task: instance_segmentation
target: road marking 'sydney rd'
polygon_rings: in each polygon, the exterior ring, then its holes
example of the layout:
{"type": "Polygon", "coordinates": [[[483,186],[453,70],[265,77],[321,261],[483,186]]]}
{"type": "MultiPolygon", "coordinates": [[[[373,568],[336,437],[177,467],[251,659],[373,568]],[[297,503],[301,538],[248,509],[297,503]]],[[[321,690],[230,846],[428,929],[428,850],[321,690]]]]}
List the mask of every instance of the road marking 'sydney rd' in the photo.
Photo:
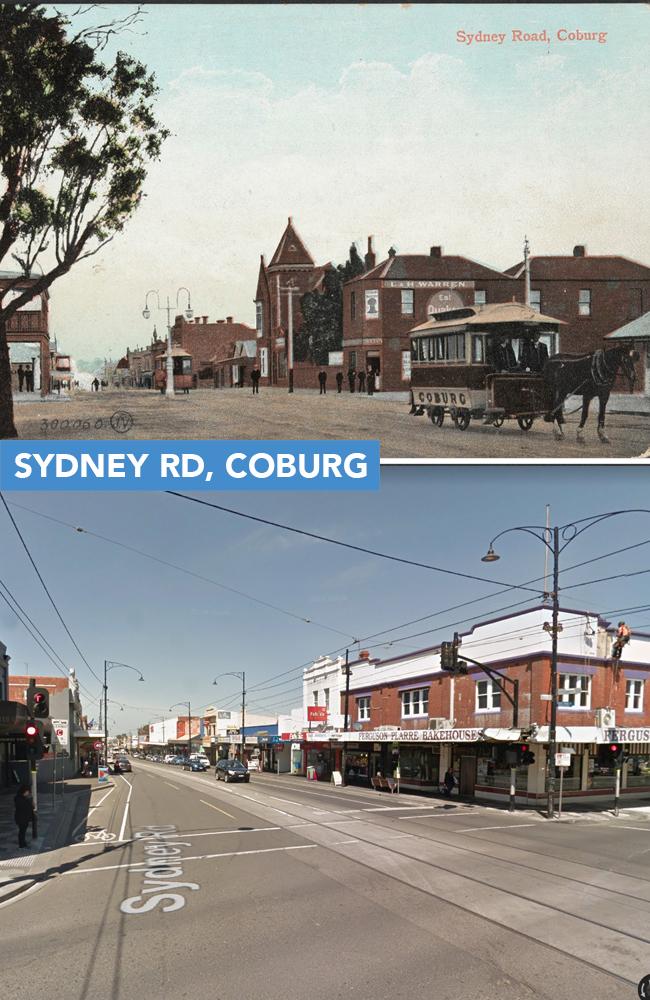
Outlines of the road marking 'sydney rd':
{"type": "MultiPolygon", "coordinates": [[[[184,875],[180,864],[181,846],[192,846],[187,842],[176,840],[180,835],[174,825],[153,825],[146,827],[141,831],[135,833],[135,839],[144,842],[145,861],[144,884],[141,894],[124,899],[120,905],[121,912],[129,915],[140,914],[151,911],[160,905],[163,912],[172,912],[185,906],[185,895],[170,890],[188,889],[195,892],[200,886],[193,882],[179,882],[174,880],[184,875]]],[[[124,866],[114,866],[137,869],[143,862],[124,866]]]]}

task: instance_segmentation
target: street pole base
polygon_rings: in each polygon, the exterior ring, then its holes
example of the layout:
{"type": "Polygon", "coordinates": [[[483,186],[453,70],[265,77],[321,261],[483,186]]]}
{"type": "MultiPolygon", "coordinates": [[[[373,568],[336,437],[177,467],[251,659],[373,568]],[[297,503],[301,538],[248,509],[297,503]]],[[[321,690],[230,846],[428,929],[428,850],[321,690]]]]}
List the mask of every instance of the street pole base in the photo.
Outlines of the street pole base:
{"type": "Polygon", "coordinates": [[[294,391],[294,386],[293,371],[289,371],[288,388],[288,393],[293,393],[294,391]]]}

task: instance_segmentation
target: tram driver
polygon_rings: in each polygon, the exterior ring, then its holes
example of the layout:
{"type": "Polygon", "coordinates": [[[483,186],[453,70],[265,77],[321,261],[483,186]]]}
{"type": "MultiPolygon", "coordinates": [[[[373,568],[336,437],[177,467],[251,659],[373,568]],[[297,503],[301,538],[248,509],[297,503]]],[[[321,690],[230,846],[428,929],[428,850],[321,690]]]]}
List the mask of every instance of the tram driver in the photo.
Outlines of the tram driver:
{"type": "Polygon", "coordinates": [[[521,351],[520,360],[520,366],[523,371],[528,371],[534,373],[541,373],[549,357],[548,349],[545,343],[541,341],[539,333],[535,333],[530,337],[524,338],[521,351]]]}
{"type": "Polygon", "coordinates": [[[497,372],[508,372],[516,370],[518,366],[517,361],[511,341],[501,334],[495,334],[491,341],[491,361],[494,367],[497,372]]]}

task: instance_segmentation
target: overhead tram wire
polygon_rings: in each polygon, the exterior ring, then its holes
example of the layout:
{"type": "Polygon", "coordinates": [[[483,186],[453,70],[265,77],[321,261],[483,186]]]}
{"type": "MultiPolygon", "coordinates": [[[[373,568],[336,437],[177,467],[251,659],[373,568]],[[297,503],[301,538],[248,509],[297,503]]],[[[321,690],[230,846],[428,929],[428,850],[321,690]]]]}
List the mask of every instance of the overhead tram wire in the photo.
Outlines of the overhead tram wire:
{"type": "Polygon", "coordinates": [[[78,654],[94,678],[100,683],[102,683],[101,678],[95,672],[84,655],[71,632],[49,590],[32,556],[28,546],[14,518],[2,492],[0,492],[0,498],[33,568],[56,614],[59,619],[78,654]]]}
{"type": "Polygon", "coordinates": [[[108,544],[112,544],[136,555],[172,569],[241,597],[259,605],[306,624],[310,624],[328,631],[353,639],[351,634],[315,619],[281,607],[217,580],[210,578],[164,559],[121,541],[104,535],[91,529],[85,528],[40,512],[21,504],[12,501],[10,505],[24,510],[34,515],[66,527],[76,532],[96,538],[108,544]]]}
{"type": "Polygon", "coordinates": [[[364,554],[415,567],[425,569],[447,575],[511,589],[526,589],[538,594],[544,592],[524,585],[507,584],[473,574],[469,574],[430,564],[427,564],[374,550],[298,528],[225,507],[199,498],[168,490],[166,493],[173,496],[272,527],[279,528],[286,531],[364,554]]]}

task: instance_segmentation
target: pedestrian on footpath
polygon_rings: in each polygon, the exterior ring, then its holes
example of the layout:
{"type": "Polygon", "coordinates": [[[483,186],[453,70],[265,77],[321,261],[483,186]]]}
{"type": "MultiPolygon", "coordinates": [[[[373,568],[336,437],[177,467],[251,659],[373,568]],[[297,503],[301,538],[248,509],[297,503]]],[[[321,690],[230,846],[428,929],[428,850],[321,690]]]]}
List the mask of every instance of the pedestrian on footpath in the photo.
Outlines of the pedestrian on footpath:
{"type": "Polygon", "coordinates": [[[355,388],[356,376],[357,374],[355,368],[350,368],[348,372],[348,376],[349,388],[350,393],[355,393],[355,388]]]}
{"type": "Polygon", "coordinates": [[[451,797],[454,788],[456,784],[456,780],[454,775],[450,768],[448,769],[444,777],[443,782],[443,786],[442,790],[446,797],[451,797]]]}
{"type": "Polygon", "coordinates": [[[367,375],[367,395],[373,395],[375,388],[375,373],[374,369],[370,366],[368,366],[367,375]]]}
{"type": "Polygon", "coordinates": [[[25,375],[26,389],[27,392],[34,392],[34,375],[33,368],[27,367],[25,371],[25,375]]]}
{"type": "Polygon", "coordinates": [[[33,823],[35,812],[31,791],[28,785],[23,784],[19,788],[14,800],[15,804],[15,821],[18,828],[18,843],[19,847],[24,848],[28,846],[26,842],[26,831],[28,826],[33,823]]]}
{"type": "Polygon", "coordinates": [[[18,366],[17,372],[19,392],[23,392],[24,383],[25,379],[25,372],[23,368],[22,364],[18,366]]]}
{"type": "Polygon", "coordinates": [[[258,368],[254,368],[251,372],[252,394],[259,394],[259,382],[261,375],[261,370],[258,368]]]}
{"type": "Polygon", "coordinates": [[[326,390],[327,372],[323,370],[321,370],[318,375],[318,379],[320,388],[320,394],[326,394],[326,390]]]}
{"type": "Polygon", "coordinates": [[[339,394],[342,392],[343,376],[343,372],[337,372],[336,376],[337,390],[339,394]]]}
{"type": "Polygon", "coordinates": [[[365,382],[366,376],[365,371],[361,370],[358,373],[358,389],[359,393],[364,392],[365,386],[365,382]]]}

